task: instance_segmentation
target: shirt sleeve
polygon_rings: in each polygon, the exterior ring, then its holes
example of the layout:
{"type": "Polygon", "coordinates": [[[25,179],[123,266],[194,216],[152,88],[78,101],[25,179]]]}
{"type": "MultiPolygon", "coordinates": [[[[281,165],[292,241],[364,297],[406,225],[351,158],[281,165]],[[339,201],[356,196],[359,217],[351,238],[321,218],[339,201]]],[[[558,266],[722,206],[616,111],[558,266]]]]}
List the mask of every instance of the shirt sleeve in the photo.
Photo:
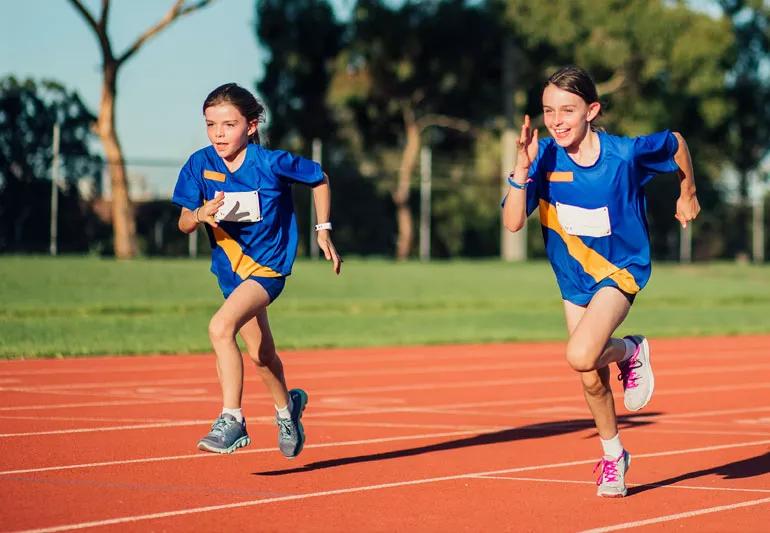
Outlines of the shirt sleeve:
{"type": "Polygon", "coordinates": [[[192,158],[190,158],[180,171],[178,179],[172,197],[172,202],[177,205],[193,210],[199,207],[203,204],[203,188],[200,179],[193,170],[192,158]]]}
{"type": "Polygon", "coordinates": [[[673,172],[679,168],[674,159],[679,146],[678,139],[668,130],[645,136],[641,136],[634,139],[633,150],[634,163],[637,170],[636,178],[640,186],[645,185],[654,175],[659,174],[673,172]]]}
{"type": "Polygon", "coordinates": [[[281,150],[277,150],[272,152],[270,160],[271,169],[274,174],[290,181],[303,183],[309,185],[313,185],[322,181],[324,176],[321,166],[316,162],[281,150]]]}

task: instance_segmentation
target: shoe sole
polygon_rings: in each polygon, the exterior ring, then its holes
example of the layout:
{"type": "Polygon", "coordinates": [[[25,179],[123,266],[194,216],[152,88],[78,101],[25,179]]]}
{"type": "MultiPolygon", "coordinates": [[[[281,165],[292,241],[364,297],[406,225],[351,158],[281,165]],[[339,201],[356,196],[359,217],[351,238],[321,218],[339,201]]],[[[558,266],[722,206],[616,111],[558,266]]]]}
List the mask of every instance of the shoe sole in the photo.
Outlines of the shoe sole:
{"type": "Polygon", "coordinates": [[[288,393],[295,392],[300,396],[301,402],[301,407],[297,422],[300,437],[299,441],[299,445],[294,455],[288,456],[284,455],[288,459],[293,459],[300,454],[304,447],[305,437],[304,428],[301,421],[302,416],[305,409],[309,400],[307,393],[301,389],[293,389],[288,393]]]}
{"type": "Polygon", "coordinates": [[[211,446],[206,443],[202,441],[198,443],[198,448],[199,450],[222,454],[230,454],[234,452],[237,448],[244,447],[250,444],[250,439],[247,435],[239,439],[228,448],[218,448],[211,446]]]}
{"type": "Polygon", "coordinates": [[[651,351],[646,337],[639,336],[642,340],[640,344],[640,350],[643,350],[646,354],[646,360],[649,373],[649,388],[646,397],[640,406],[636,408],[632,408],[623,402],[627,410],[634,412],[638,411],[645,407],[650,401],[653,394],[655,383],[654,375],[651,363],[651,351]]]}
{"type": "MultiPolygon", "coordinates": [[[[604,494],[597,492],[597,495],[604,498],[621,498],[627,496],[627,487],[624,486],[623,492],[619,493],[610,493],[604,494]]],[[[624,473],[624,481],[625,479],[625,475],[628,471],[630,467],[631,461],[631,455],[627,453],[626,458],[626,465],[624,473]]]]}

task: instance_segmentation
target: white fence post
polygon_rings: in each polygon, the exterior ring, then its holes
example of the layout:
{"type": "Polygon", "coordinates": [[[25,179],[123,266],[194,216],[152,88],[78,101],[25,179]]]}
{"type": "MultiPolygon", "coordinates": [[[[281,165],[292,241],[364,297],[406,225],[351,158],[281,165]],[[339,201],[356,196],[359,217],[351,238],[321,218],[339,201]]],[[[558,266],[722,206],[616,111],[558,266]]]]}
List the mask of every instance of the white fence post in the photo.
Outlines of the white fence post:
{"type": "Polygon", "coordinates": [[[50,236],[50,243],[49,247],[50,255],[56,256],[58,252],[58,212],[59,178],[60,126],[58,120],[53,126],[53,144],[52,148],[53,154],[51,166],[51,205],[50,236]]]}
{"type": "MultiPolygon", "coordinates": [[[[317,241],[316,234],[314,227],[316,223],[316,216],[312,189],[311,188],[310,194],[309,242],[308,245],[309,255],[311,259],[315,260],[319,258],[319,249],[317,241]]],[[[317,163],[322,164],[322,141],[316,137],[312,142],[312,159],[317,163]]]]}
{"type": "Polygon", "coordinates": [[[431,225],[432,165],[432,152],[430,148],[423,146],[420,153],[420,171],[421,175],[420,184],[420,217],[419,240],[419,258],[423,261],[430,261],[430,255],[431,225]]]}

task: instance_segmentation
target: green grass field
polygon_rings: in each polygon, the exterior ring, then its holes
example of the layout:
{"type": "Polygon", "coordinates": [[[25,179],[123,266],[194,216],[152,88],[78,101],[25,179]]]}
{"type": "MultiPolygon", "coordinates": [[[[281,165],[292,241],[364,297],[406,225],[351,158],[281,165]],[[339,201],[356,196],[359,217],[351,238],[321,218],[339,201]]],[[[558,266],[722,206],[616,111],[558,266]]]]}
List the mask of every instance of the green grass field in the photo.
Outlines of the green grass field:
{"type": "MultiPolygon", "coordinates": [[[[561,339],[565,336],[561,302],[548,263],[506,264],[496,260],[419,263],[396,263],[384,260],[346,260],[341,277],[335,277],[325,262],[298,261],[283,295],[270,308],[271,325],[280,349],[292,348],[451,343],[561,339]]],[[[0,299],[0,358],[11,358],[74,355],[199,352],[210,351],[206,332],[208,320],[222,300],[206,259],[143,259],[125,262],[89,257],[40,257],[0,256],[0,299]]],[[[620,333],[641,332],[654,336],[687,336],[770,332],[770,266],[719,264],[684,266],[656,263],[652,279],[635,304],[620,333]]]]}

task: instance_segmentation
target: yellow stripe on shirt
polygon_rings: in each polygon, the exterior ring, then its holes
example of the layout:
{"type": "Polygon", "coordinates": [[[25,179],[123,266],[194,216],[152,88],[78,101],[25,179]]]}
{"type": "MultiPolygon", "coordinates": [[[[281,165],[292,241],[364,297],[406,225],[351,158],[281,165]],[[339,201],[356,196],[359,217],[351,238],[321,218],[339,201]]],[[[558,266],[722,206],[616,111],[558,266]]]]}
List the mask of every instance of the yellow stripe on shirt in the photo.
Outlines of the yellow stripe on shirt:
{"type": "Polygon", "coordinates": [[[559,222],[555,206],[546,201],[541,199],[539,203],[539,211],[541,224],[557,233],[564,242],[570,255],[582,266],[586,273],[593,277],[598,282],[606,278],[612,278],[621,290],[630,294],[635,294],[641,290],[634,278],[628,270],[619,268],[597,252],[589,247],[578,237],[566,233],[559,222]]]}
{"type": "Polygon", "coordinates": [[[229,260],[231,264],[233,271],[238,274],[240,278],[246,280],[249,276],[268,277],[282,277],[282,275],[268,267],[258,263],[244,253],[239,243],[220,227],[211,227],[213,232],[218,246],[222,248],[229,260]]]}

